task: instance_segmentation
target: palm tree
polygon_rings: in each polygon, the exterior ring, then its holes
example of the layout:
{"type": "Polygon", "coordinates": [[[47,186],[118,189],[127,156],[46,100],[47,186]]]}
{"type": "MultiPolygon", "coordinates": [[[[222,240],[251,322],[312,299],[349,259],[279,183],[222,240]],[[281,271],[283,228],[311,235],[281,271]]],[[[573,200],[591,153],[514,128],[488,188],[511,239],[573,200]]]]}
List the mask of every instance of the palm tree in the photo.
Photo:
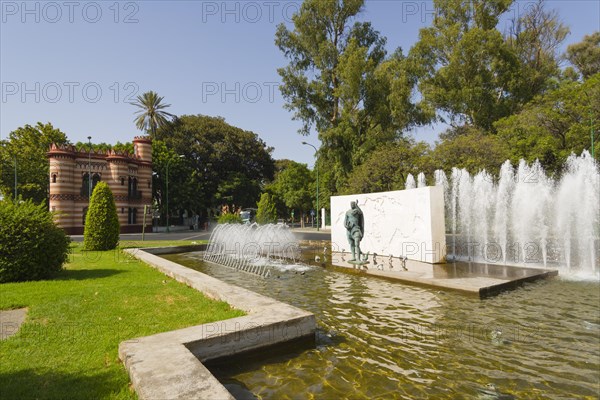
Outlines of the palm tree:
{"type": "Polygon", "coordinates": [[[137,129],[149,131],[153,137],[158,128],[164,125],[168,122],[168,117],[174,117],[174,115],[162,110],[170,106],[170,104],[162,104],[163,97],[159,96],[156,92],[150,91],[137,96],[137,100],[131,104],[141,109],[134,113],[138,116],[134,119],[137,129]]]}

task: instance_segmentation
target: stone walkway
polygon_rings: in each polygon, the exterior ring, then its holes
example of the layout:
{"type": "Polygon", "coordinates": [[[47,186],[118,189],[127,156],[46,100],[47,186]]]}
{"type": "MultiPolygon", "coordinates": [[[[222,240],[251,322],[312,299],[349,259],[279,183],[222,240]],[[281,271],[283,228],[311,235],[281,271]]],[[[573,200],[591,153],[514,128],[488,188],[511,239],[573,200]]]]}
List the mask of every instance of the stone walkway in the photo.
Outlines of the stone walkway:
{"type": "Polygon", "coordinates": [[[19,308],[21,309],[5,310],[0,310],[0,340],[4,340],[13,335],[17,333],[25,319],[28,309],[26,308],[19,308]]]}

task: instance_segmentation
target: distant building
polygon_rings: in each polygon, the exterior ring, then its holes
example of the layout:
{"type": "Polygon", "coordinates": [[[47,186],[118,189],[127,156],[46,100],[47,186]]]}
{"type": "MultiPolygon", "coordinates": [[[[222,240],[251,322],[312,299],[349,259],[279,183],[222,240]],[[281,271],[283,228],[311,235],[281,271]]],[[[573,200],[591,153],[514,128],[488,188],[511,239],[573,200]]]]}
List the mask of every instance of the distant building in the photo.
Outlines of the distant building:
{"type": "MultiPolygon", "coordinates": [[[[104,152],[96,152],[83,148],[77,149],[71,145],[52,145],[48,154],[50,169],[49,209],[58,213],[55,221],[69,234],[83,234],[85,219],[89,203],[89,183],[91,178],[92,188],[100,181],[106,181],[114,196],[122,234],[142,232],[144,205],[152,205],[152,141],[147,137],[136,137],[133,141],[135,154],[123,153],[111,150],[104,152]]],[[[152,219],[149,215],[146,220],[146,231],[151,231],[152,219]]]]}

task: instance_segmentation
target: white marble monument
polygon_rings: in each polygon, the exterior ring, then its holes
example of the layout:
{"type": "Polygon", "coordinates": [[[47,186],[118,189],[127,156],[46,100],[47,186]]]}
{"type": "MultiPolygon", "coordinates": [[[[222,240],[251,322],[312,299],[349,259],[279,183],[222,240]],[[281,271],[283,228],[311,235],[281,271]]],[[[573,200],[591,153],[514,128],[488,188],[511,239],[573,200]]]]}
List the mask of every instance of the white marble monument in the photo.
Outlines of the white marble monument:
{"type": "Polygon", "coordinates": [[[332,250],[350,252],[350,247],[346,235],[346,230],[344,226],[344,217],[346,212],[350,207],[351,201],[357,201],[364,215],[364,235],[360,245],[362,252],[371,254],[376,253],[380,256],[406,257],[413,260],[430,263],[445,263],[446,249],[443,187],[439,186],[426,187],[396,191],[331,197],[331,230],[332,250]]]}

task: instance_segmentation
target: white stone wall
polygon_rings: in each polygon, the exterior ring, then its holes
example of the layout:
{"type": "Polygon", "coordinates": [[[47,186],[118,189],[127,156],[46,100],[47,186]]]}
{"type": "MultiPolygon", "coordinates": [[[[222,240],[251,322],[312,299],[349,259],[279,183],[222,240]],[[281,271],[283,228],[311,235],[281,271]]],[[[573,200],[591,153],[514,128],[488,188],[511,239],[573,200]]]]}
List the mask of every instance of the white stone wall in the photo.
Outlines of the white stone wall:
{"type": "Polygon", "coordinates": [[[350,209],[350,201],[356,201],[363,212],[365,223],[365,230],[361,245],[363,253],[369,252],[384,256],[394,255],[394,257],[405,256],[410,259],[430,263],[440,263],[445,261],[446,250],[443,188],[438,186],[419,188],[397,191],[331,197],[331,230],[332,250],[350,252],[350,247],[347,239],[344,224],[345,212],[350,209]]]}

